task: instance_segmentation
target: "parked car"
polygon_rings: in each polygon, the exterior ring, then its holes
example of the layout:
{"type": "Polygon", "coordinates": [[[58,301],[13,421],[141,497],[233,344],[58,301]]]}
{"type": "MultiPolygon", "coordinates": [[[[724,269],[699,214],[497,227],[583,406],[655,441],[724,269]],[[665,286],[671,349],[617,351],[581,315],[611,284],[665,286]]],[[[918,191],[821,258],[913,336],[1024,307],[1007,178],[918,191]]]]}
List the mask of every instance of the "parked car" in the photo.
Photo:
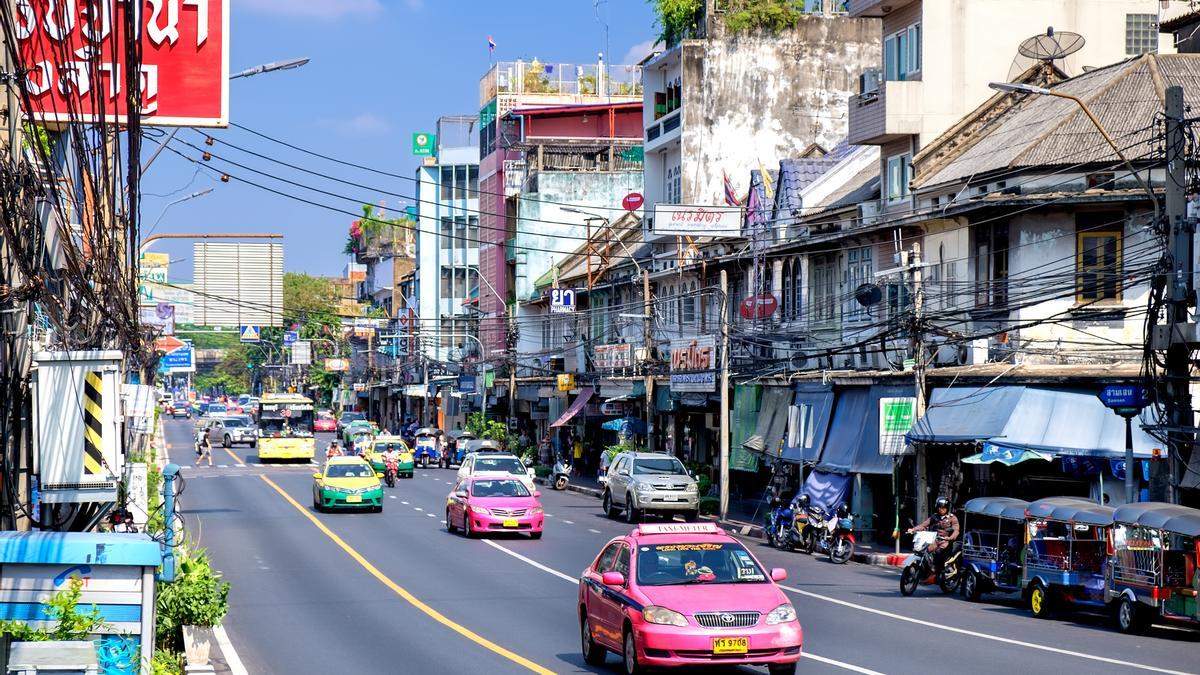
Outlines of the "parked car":
{"type": "Polygon", "coordinates": [[[694,521],[699,517],[699,497],[697,483],[678,459],[667,454],[640,452],[622,452],[614,458],[605,477],[605,487],[602,499],[602,508],[609,517],[615,517],[623,511],[626,522],[637,523],[646,515],[653,513],[669,518],[678,513],[683,515],[685,520],[694,521]]]}
{"type": "Polygon", "coordinates": [[[252,448],[257,446],[257,428],[250,419],[243,416],[227,416],[216,418],[207,429],[211,445],[219,444],[226,448],[239,444],[245,444],[252,448]]]}

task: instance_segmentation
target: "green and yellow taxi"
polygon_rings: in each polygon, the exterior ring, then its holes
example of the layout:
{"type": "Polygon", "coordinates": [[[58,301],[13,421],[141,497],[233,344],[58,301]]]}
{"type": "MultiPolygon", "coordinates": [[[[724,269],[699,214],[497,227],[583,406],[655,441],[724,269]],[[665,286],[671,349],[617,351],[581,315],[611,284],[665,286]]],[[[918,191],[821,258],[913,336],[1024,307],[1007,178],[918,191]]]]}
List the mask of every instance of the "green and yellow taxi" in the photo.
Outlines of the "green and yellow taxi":
{"type": "Polygon", "coordinates": [[[382,512],[383,490],[380,477],[367,461],[359,457],[333,457],[326,462],[321,472],[313,474],[313,507],[320,512],[338,509],[368,509],[374,512],[382,512]]]}
{"type": "Polygon", "coordinates": [[[415,464],[414,457],[410,449],[399,435],[382,435],[375,438],[361,456],[371,463],[376,472],[383,472],[385,467],[382,457],[383,453],[392,450],[399,451],[400,455],[396,471],[397,477],[412,478],[415,464]]]}

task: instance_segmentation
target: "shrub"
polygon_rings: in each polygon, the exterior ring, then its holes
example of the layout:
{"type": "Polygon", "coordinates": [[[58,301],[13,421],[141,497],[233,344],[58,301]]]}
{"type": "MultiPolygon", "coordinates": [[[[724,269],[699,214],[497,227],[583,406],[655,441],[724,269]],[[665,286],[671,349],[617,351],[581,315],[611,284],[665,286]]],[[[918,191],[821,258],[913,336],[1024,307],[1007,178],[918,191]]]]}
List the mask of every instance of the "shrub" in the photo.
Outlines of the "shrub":
{"type": "Polygon", "coordinates": [[[46,607],[42,609],[46,620],[55,624],[53,628],[33,628],[25,622],[16,620],[0,620],[0,633],[11,635],[14,641],[73,641],[89,639],[89,636],[105,627],[98,608],[93,604],[90,612],[80,612],[78,606],[83,584],[82,579],[77,575],[70,578],[69,587],[56,593],[45,603],[46,607]]]}
{"type": "Polygon", "coordinates": [[[178,573],[174,582],[160,582],[158,586],[156,638],[160,648],[178,650],[182,641],[181,626],[212,626],[220,624],[228,611],[229,584],[221,580],[218,574],[213,571],[204,549],[181,546],[178,573]]]}

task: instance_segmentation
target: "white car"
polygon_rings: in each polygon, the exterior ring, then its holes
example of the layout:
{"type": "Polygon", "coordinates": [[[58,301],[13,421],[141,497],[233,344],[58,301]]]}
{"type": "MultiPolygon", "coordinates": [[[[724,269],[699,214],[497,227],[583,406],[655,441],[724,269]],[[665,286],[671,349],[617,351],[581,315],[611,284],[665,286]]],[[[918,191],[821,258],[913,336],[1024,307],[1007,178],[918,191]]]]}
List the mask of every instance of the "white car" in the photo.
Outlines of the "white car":
{"type": "Polygon", "coordinates": [[[458,480],[481,474],[502,475],[506,477],[519,479],[531,493],[536,491],[533,478],[534,474],[532,468],[527,468],[519,458],[509,453],[485,452],[469,453],[464,459],[458,470],[457,475],[458,480]]]}

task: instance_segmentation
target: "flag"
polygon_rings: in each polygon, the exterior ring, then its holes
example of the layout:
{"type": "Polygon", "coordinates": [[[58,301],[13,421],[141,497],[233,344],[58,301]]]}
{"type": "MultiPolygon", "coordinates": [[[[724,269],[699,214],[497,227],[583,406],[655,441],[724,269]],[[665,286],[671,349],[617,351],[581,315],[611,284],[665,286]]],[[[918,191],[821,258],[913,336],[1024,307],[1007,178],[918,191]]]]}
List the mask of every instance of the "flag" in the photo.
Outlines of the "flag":
{"type": "Polygon", "coordinates": [[[494,53],[496,48],[496,44],[493,38],[489,34],[488,41],[489,53],[494,53]]]}
{"type": "Polygon", "coordinates": [[[734,188],[728,175],[723,170],[725,202],[730,206],[740,206],[740,201],[736,196],[734,188]]]}

